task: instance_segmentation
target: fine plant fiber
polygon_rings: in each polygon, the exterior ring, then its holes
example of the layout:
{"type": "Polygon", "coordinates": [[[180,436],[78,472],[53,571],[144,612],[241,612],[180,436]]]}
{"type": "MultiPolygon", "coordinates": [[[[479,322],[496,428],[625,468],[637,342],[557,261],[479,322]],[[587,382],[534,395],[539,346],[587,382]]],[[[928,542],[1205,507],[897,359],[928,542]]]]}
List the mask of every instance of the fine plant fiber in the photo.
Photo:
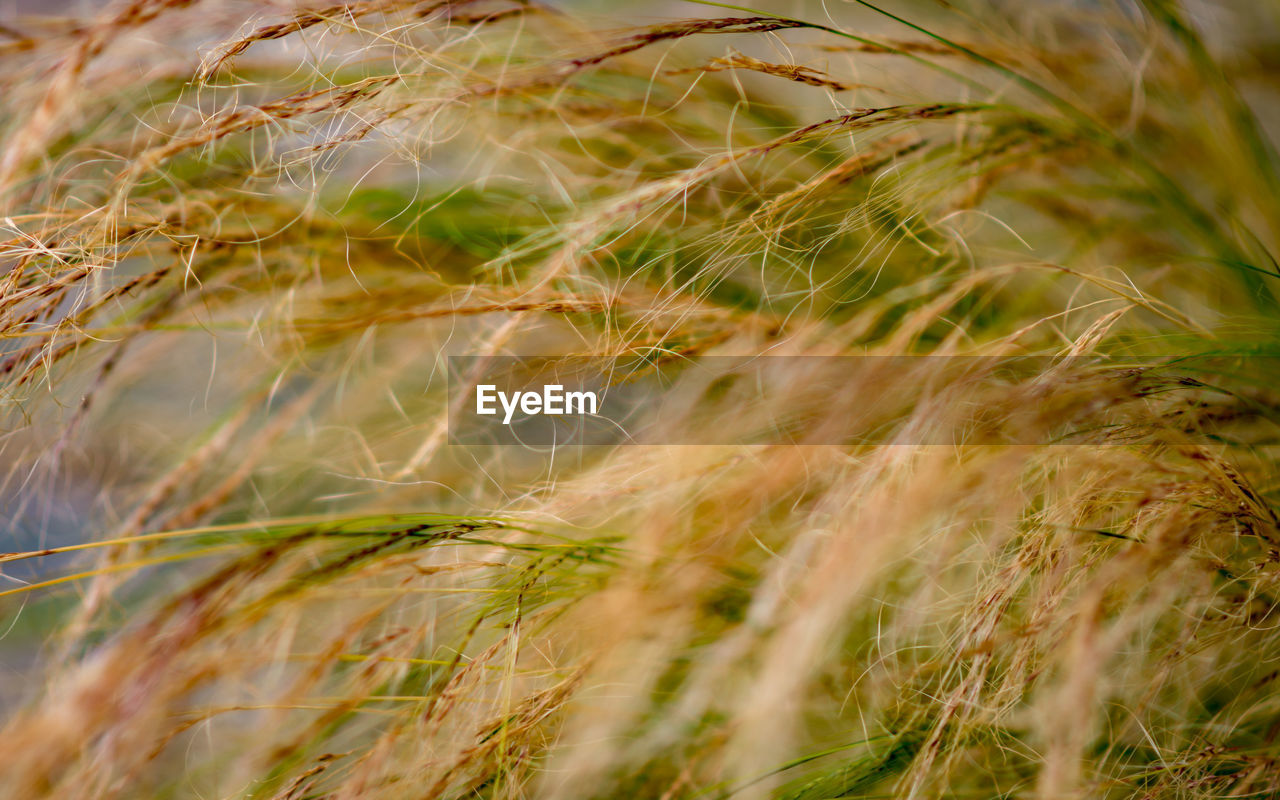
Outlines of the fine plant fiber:
{"type": "Polygon", "coordinates": [[[1246,0],[943,0],[576,3],[553,0],[117,0],[70,12],[0,14],[0,227],[0,798],[455,799],[1280,798],[1280,326],[1280,7],[1246,0]],[[929,365],[850,371],[833,399],[830,374],[787,360],[764,404],[681,380],[691,411],[661,420],[666,442],[802,419],[808,439],[737,445],[626,445],[554,450],[450,443],[448,356],[565,355],[680,363],[707,356],[1036,357],[1037,373],[998,381],[950,378],[929,365]],[[874,441],[831,443],[882,409],[874,441]],[[1063,419],[1083,433],[1057,439],[1063,419]]]}

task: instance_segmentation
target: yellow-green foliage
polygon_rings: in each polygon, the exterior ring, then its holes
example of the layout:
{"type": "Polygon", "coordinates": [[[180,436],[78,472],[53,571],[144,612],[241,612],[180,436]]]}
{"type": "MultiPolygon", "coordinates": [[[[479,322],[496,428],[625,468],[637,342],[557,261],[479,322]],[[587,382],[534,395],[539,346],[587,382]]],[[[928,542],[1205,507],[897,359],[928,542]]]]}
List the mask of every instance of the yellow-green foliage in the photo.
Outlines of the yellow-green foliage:
{"type": "MultiPolygon", "coordinates": [[[[1280,173],[1275,151],[1280,9],[1247,0],[924,0],[594,4],[530,0],[366,0],[328,5],[215,0],[121,0],[76,20],[46,15],[0,19],[0,551],[0,798],[790,798],[1188,798],[1280,796],[1276,370],[1280,173]],[[910,401],[880,445],[625,446],[547,451],[449,444],[446,356],[516,353],[687,359],[707,355],[1031,355],[1047,357],[1042,373],[939,403],[910,401]],[[1040,444],[923,445],[922,431],[968,431],[977,418],[1040,444]],[[1084,443],[1048,443],[1053,420],[1123,408],[1084,443]],[[1168,378],[1157,357],[1214,356],[1201,382],[1168,378]],[[1124,379],[1090,382],[1094,356],[1135,359],[1124,379]],[[1226,421],[1230,435],[1210,442],[1175,435],[1226,421]]],[[[821,428],[886,388],[872,373],[851,376],[821,428]]],[[[711,425],[745,429],[781,409],[724,406],[711,425]]],[[[673,438],[709,424],[693,415],[668,420],[673,438]]],[[[799,395],[819,379],[800,370],[785,377],[799,395]]]]}

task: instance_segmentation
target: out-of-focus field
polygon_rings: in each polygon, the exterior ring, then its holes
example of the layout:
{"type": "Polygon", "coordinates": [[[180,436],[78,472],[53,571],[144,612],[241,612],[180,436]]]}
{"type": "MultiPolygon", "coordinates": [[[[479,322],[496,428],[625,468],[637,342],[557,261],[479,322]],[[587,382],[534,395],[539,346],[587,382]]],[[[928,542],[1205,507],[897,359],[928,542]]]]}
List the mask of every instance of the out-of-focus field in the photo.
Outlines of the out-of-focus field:
{"type": "Polygon", "coordinates": [[[1231,798],[1280,796],[1278,418],[1280,258],[1280,6],[1241,0],[905,0],[737,4],[442,0],[329,3],[151,0],[86,5],[0,1],[0,790],[1,798],[654,798],[1231,798]],[[645,408],[665,444],[522,448],[451,441],[448,357],[571,355],[673,370],[665,401],[645,408]],[[815,372],[803,357],[1034,357],[1035,374],[902,368],[815,372]],[[680,367],[724,357],[798,357],[755,376],[758,402],[680,367]]]}

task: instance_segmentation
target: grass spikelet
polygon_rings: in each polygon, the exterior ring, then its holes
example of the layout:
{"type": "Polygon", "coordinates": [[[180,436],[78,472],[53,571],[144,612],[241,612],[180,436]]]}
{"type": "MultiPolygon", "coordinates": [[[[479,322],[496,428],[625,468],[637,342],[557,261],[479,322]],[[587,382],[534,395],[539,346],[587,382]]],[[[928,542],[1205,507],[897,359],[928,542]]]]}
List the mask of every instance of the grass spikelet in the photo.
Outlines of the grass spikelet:
{"type": "Polygon", "coordinates": [[[738,69],[749,70],[780,77],[800,83],[826,88],[836,91],[847,91],[855,86],[833,80],[817,69],[800,65],[777,64],[759,60],[734,51],[728,56],[711,59],[706,65],[698,68],[671,71],[671,75],[687,72],[714,72],[738,69]]]}

